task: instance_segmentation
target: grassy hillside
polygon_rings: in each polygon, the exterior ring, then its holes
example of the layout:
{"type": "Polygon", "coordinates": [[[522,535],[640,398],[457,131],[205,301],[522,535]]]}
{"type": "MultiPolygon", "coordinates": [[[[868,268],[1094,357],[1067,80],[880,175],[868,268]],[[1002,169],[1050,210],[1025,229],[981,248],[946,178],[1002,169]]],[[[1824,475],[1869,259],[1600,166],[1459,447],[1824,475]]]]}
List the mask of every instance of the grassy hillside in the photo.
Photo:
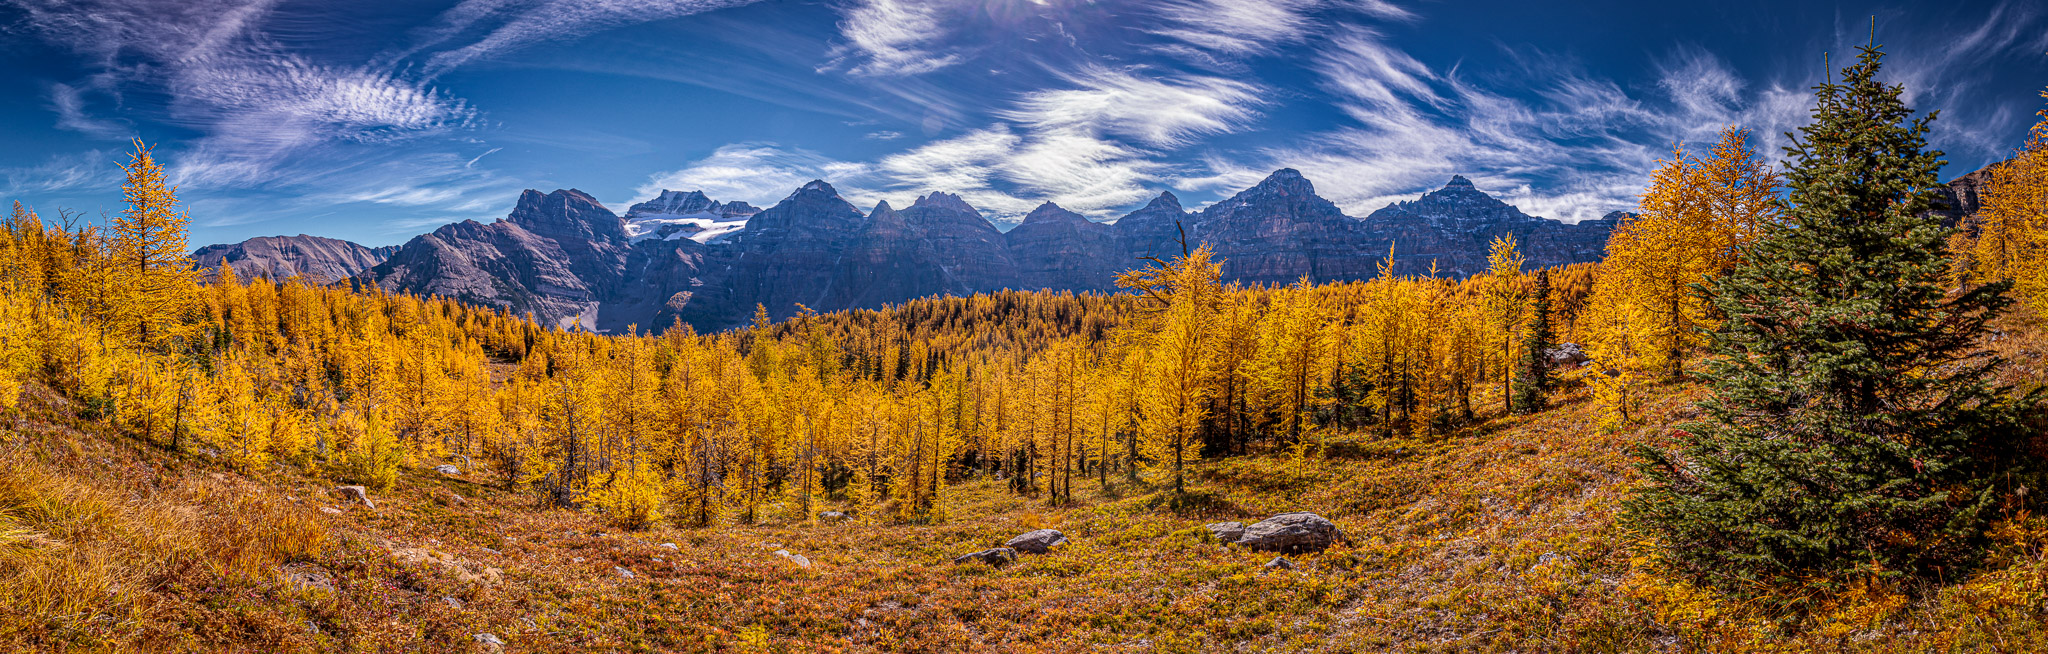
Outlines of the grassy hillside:
{"type": "Polygon", "coordinates": [[[2016,515],[2001,535],[2004,550],[1994,571],[1911,598],[1899,588],[1850,588],[1812,606],[1809,619],[1779,624],[1646,574],[1613,521],[1633,476],[1626,447],[1687,416],[1695,388],[1660,388],[1641,430],[1602,434],[1582,397],[1534,417],[1498,419],[1468,433],[1438,440],[1339,438],[1314,457],[1253,456],[1207,461],[1194,468],[1190,502],[1114,479],[1107,494],[1091,479],[1064,508],[1010,494],[998,480],[968,481],[949,496],[954,520],[931,526],[850,523],[809,525],[771,510],[764,525],[627,532],[589,514],[534,508],[531,495],[498,492],[479,469],[453,477],[412,469],[375,509],[341,502],[324,483],[280,469],[252,477],[229,473],[203,458],[173,456],[75,417],[77,406],[33,386],[0,444],[0,575],[0,643],[46,651],[1338,651],[2036,651],[2043,639],[2047,533],[2039,520],[2016,515]],[[1218,545],[1202,525],[1300,509],[1331,517],[1352,541],[1323,553],[1294,556],[1294,570],[1266,570],[1271,555],[1218,545]],[[1063,530],[1069,546],[1001,568],[949,561],[1038,526],[1063,530]],[[773,552],[802,554],[807,569],[773,552]]]}

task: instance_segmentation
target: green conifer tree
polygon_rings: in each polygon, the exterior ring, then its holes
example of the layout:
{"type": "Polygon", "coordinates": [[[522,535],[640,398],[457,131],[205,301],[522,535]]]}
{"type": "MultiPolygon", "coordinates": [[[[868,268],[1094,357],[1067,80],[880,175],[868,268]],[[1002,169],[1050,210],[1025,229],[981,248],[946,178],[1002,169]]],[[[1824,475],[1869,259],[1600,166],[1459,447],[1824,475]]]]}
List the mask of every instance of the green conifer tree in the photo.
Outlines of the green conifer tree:
{"type": "Polygon", "coordinates": [[[1520,378],[1515,385],[1514,409],[1516,413],[1529,414],[1543,410],[1547,402],[1547,396],[1551,386],[1548,352],[1553,346],[1554,339],[1550,323],[1550,288],[1548,268],[1538,272],[1523,355],[1520,378]]]}
{"type": "Polygon", "coordinates": [[[2000,361],[1973,344],[1987,322],[2008,305],[2005,284],[1992,284],[1950,295],[1941,282],[1950,264],[1942,248],[1948,230],[1930,213],[1941,153],[1923,150],[1931,115],[1917,117],[1900,99],[1901,88],[1877,81],[1883,53],[1873,43],[1837,82],[1818,85],[1812,119],[1793,140],[1785,223],[1769,224],[1733,273],[1714,283],[1709,296],[1725,321],[1708,343],[1713,355],[1702,376],[1714,392],[1702,405],[1706,420],[1682,426],[1676,450],[1639,449],[1649,483],[1629,501],[1626,525],[1662,546],[1659,560],[1669,571],[1739,595],[1783,584],[1902,575],[1956,578],[1976,559],[2017,458],[2019,402],[1986,380],[2000,361]]]}

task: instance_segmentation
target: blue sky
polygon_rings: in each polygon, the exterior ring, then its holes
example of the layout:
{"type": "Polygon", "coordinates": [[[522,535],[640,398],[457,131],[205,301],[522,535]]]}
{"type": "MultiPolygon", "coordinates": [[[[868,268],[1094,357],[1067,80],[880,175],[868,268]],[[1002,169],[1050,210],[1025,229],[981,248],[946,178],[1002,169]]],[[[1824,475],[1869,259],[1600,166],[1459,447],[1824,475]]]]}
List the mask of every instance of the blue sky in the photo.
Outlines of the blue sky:
{"type": "Polygon", "coordinates": [[[2023,137],[2048,82],[2048,7],[2035,2],[1426,2],[1410,0],[967,0],[963,1],[517,0],[338,2],[303,0],[0,0],[0,200],[20,200],[41,210],[118,211],[119,161],[130,137],[155,143],[192,215],[193,245],[300,232],[392,245],[447,221],[502,218],[523,188],[582,188],[618,211],[667,187],[767,206],[811,178],[825,178],[863,208],[883,199],[901,207],[925,191],[958,192],[997,221],[1013,220],[1047,199],[1100,220],[1114,218],[1169,188],[1194,207],[1227,196],[1280,167],[1298,168],[1353,216],[1440,186],[1454,172],[1533,214],[1575,221],[1631,207],[1650,170],[1675,141],[1702,142],[1727,123],[1751,126],[1774,158],[1785,131],[1803,123],[1824,50],[1839,63],[1869,38],[1870,17],[1915,108],[1942,110],[1931,141],[1948,153],[1950,178],[2004,157],[2023,137]]]}

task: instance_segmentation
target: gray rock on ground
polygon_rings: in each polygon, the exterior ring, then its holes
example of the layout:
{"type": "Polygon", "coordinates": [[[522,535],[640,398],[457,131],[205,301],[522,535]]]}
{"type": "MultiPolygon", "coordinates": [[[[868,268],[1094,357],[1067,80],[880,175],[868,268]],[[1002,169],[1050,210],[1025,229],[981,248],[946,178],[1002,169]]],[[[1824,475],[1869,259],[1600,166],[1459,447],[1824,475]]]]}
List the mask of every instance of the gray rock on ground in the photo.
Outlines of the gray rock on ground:
{"type": "Polygon", "coordinates": [[[834,511],[821,512],[818,517],[821,521],[832,522],[846,521],[848,517],[846,513],[834,511]]]}
{"type": "Polygon", "coordinates": [[[789,561],[801,568],[807,568],[811,567],[811,563],[807,558],[800,554],[795,554],[785,550],[778,550],[773,553],[777,556],[789,561]]]}
{"type": "Polygon", "coordinates": [[[636,575],[631,571],[624,568],[615,566],[614,571],[619,577],[627,579],[635,578],[636,575]]]}
{"type": "Polygon", "coordinates": [[[1240,522],[1220,522],[1206,525],[1212,536],[1222,543],[1236,543],[1243,535],[1246,527],[1240,522]]]}
{"type": "Polygon", "coordinates": [[[444,464],[435,467],[434,470],[439,474],[452,476],[460,474],[460,469],[453,465],[444,464]]]}
{"type": "Polygon", "coordinates": [[[1061,532],[1051,529],[1038,529],[1015,537],[1004,543],[1005,547],[1024,553],[1037,554],[1045,554],[1053,548],[1064,544],[1068,541],[1061,532]]]}
{"type": "Polygon", "coordinates": [[[485,650],[491,652],[502,652],[503,648],[507,643],[496,635],[489,633],[479,633],[473,635],[473,640],[485,650]]]}
{"type": "Polygon", "coordinates": [[[1007,547],[1000,547],[962,555],[954,559],[954,564],[963,564],[979,562],[998,567],[1011,562],[1016,558],[1017,551],[1007,547]]]}
{"type": "Polygon", "coordinates": [[[1545,351],[1550,364],[1556,366],[1575,366],[1588,361],[1590,357],[1577,343],[1562,343],[1545,351]]]}
{"type": "Polygon", "coordinates": [[[1278,556],[1263,565],[1264,569],[1272,570],[1276,569],[1281,570],[1291,570],[1295,569],[1295,565],[1288,559],[1283,556],[1278,556]]]}
{"type": "Polygon", "coordinates": [[[1286,554],[1323,551],[1343,536],[1333,523],[1313,513],[1297,512],[1276,515],[1246,527],[1241,537],[1235,542],[1255,550],[1280,552],[1286,554]]]}
{"type": "Polygon", "coordinates": [[[375,508],[375,503],[370,499],[364,486],[355,485],[353,486],[339,486],[334,489],[335,496],[347,502],[359,503],[370,508],[375,508]]]}

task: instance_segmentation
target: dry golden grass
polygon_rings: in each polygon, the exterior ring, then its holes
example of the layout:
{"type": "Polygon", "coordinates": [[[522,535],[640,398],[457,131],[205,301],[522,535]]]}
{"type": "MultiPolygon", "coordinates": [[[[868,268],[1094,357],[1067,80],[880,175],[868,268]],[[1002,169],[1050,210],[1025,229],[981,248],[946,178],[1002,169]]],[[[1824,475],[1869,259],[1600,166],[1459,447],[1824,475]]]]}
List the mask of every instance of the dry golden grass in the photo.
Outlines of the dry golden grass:
{"type": "Polygon", "coordinates": [[[1601,433],[1582,397],[1535,417],[1499,419],[1444,440],[1340,438],[1327,457],[1254,456],[1205,462],[1192,468],[1192,501],[1175,502],[1147,487],[1078,488],[1074,505],[1056,506],[1010,494],[999,481],[968,482],[950,490],[945,509],[954,519],[939,525],[804,524],[769,506],[767,525],[623,532],[596,515],[534,509],[530,497],[424,471],[409,472],[375,509],[344,505],[326,493],[332,484],[282,467],[255,480],[222,472],[206,461],[175,458],[67,416],[62,400],[36,390],[0,440],[0,648],[36,651],[485,651],[473,635],[493,633],[512,651],[944,652],[1209,651],[1662,651],[2039,651],[2048,590],[2048,525],[2019,515],[2005,526],[2000,564],[1980,576],[1914,598],[1894,588],[1870,587],[1831,597],[1810,621],[1791,625],[1648,574],[1613,521],[1634,476],[1627,447],[1689,417],[1696,388],[1659,388],[1643,428],[1601,433]],[[1216,545],[1202,524],[1296,510],[1321,512],[1347,531],[1353,544],[1295,558],[1294,571],[1267,571],[1266,555],[1216,545]],[[950,558],[1040,526],[1064,530],[1070,546],[1002,568],[951,565],[950,558]],[[808,569],[773,554],[780,548],[809,558],[808,569]]]}

